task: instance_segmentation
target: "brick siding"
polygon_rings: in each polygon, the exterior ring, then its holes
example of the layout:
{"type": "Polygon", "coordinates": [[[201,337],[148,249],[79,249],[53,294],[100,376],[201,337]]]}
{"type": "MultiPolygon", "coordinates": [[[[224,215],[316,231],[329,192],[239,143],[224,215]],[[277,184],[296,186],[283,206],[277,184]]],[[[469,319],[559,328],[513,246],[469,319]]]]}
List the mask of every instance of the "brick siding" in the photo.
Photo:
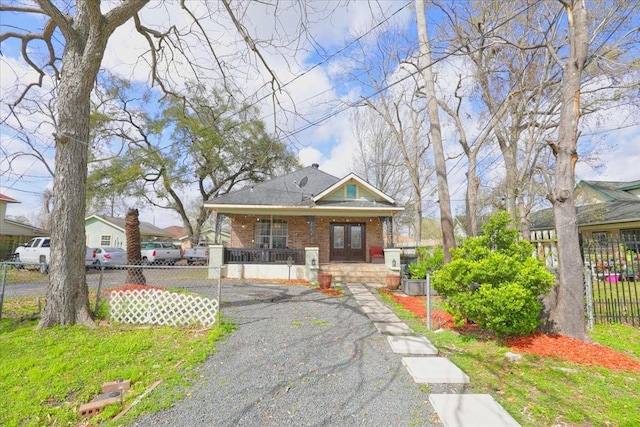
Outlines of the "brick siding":
{"type": "MultiPolygon", "coordinates": [[[[316,217],[315,232],[315,240],[311,236],[309,223],[306,217],[296,217],[274,216],[273,219],[281,219],[286,221],[288,225],[287,247],[293,249],[303,249],[307,247],[319,247],[320,258],[318,262],[323,263],[329,262],[330,228],[331,223],[360,223],[365,224],[366,234],[366,261],[369,261],[369,249],[373,246],[384,246],[382,221],[377,217],[373,218],[359,217],[316,217]]],[[[270,220],[267,216],[244,215],[231,215],[231,237],[228,247],[233,248],[251,248],[258,247],[255,243],[255,223],[259,220],[270,220]]]]}

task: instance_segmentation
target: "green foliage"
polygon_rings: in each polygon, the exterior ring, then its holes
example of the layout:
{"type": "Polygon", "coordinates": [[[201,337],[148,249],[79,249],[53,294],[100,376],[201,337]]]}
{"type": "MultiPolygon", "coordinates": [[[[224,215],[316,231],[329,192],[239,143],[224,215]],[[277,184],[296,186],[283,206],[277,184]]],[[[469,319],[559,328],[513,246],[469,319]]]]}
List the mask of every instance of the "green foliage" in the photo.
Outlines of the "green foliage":
{"type": "Polygon", "coordinates": [[[425,279],[428,271],[434,271],[442,268],[444,261],[444,253],[441,247],[436,247],[431,250],[426,247],[420,247],[416,249],[417,259],[415,263],[409,265],[409,271],[412,279],[425,279]]]}
{"type": "Polygon", "coordinates": [[[287,145],[268,132],[258,110],[253,106],[240,104],[235,100],[246,98],[240,94],[229,94],[223,89],[207,87],[201,84],[188,84],[181,97],[168,96],[160,100],[147,96],[140,98],[140,89],[132,88],[128,82],[114,79],[102,85],[110,89],[109,94],[117,105],[109,115],[112,123],[104,123],[104,115],[95,114],[95,132],[104,134],[105,143],[99,145],[105,159],[94,160],[87,183],[91,209],[100,210],[101,205],[112,205],[120,198],[129,197],[177,212],[180,217],[190,222],[192,232],[197,235],[211,214],[211,210],[203,208],[203,202],[236,189],[250,182],[261,182],[299,167],[296,156],[287,145]],[[113,138],[114,134],[127,136],[122,138],[113,138]],[[121,140],[127,143],[114,148],[121,140]],[[114,130],[114,125],[125,128],[114,130]]]}
{"type": "MultiPolygon", "coordinates": [[[[19,312],[37,312],[37,306],[33,298],[5,300],[6,309],[0,324],[0,352],[3,361],[0,365],[0,389],[11,395],[0,406],[0,426],[15,426],[78,425],[83,422],[77,411],[80,404],[89,402],[100,393],[102,383],[120,378],[132,379],[131,394],[125,397],[125,405],[129,405],[157,379],[163,379],[163,384],[155,391],[153,399],[144,399],[117,425],[130,425],[133,417],[140,415],[141,411],[154,412],[167,407],[183,396],[185,386],[194,379],[194,368],[215,351],[215,344],[229,334],[236,327],[226,322],[205,331],[199,327],[136,326],[115,324],[93,328],[74,326],[35,330],[37,321],[19,321],[19,312]]],[[[124,408],[119,404],[113,404],[91,420],[91,425],[100,425],[124,408]]]]}
{"type": "Polygon", "coordinates": [[[484,234],[480,237],[470,238],[452,253],[452,261],[434,274],[433,286],[446,300],[448,310],[458,322],[465,318],[475,321],[482,327],[493,331],[499,335],[525,335],[531,333],[538,326],[541,307],[538,297],[548,291],[554,285],[554,278],[532,254],[534,249],[530,243],[519,238],[518,231],[510,226],[510,218],[506,212],[498,212],[483,227],[484,234]]]}

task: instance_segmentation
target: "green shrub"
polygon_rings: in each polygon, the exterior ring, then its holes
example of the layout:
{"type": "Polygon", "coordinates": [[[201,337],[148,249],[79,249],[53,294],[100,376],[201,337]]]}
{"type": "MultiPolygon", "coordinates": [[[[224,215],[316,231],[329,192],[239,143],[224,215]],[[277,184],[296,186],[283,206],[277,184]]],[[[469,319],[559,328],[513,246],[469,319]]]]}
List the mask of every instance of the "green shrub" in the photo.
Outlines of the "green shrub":
{"type": "Polygon", "coordinates": [[[446,299],[447,308],[457,322],[462,322],[465,318],[476,322],[483,328],[491,330],[500,335],[525,335],[531,333],[540,323],[539,319],[542,307],[537,297],[547,292],[554,285],[554,278],[537,259],[533,258],[534,247],[528,242],[520,239],[518,231],[509,226],[511,217],[505,212],[501,212],[494,215],[483,227],[484,234],[480,237],[470,238],[457,249],[452,252],[452,261],[434,274],[433,284],[436,291],[446,299]]]}
{"type": "Polygon", "coordinates": [[[441,247],[436,247],[431,250],[425,247],[420,247],[416,249],[417,259],[415,263],[409,265],[409,272],[411,279],[422,279],[426,278],[427,271],[434,271],[442,268],[444,261],[444,253],[441,247]]]}

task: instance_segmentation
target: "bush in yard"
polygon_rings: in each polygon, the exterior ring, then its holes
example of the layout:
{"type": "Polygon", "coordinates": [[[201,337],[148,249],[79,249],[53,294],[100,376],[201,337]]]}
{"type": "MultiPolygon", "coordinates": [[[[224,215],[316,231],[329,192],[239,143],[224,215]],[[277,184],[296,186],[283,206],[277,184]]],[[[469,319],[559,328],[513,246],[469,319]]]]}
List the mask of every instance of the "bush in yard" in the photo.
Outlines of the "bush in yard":
{"type": "Polygon", "coordinates": [[[538,297],[548,291],[554,285],[554,278],[537,259],[533,258],[534,247],[528,242],[520,238],[518,231],[510,226],[510,216],[505,212],[498,212],[483,227],[483,236],[467,239],[459,248],[452,251],[452,261],[434,274],[433,287],[444,298],[448,309],[458,324],[466,319],[473,320],[483,328],[494,331],[498,335],[527,335],[534,331],[540,323],[539,319],[542,307],[538,297]]]}
{"type": "Polygon", "coordinates": [[[444,253],[441,247],[436,247],[431,251],[426,247],[420,247],[416,249],[417,259],[415,263],[409,265],[409,272],[411,279],[425,279],[426,277],[427,271],[434,271],[442,268],[444,261],[444,253]]]}

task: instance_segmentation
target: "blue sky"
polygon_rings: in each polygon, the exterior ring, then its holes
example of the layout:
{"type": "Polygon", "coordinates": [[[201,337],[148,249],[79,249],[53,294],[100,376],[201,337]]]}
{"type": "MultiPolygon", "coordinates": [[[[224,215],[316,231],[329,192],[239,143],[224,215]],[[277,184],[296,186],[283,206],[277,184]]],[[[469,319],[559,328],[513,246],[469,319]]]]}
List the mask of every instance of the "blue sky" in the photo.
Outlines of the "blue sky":
{"type": "MultiPolygon", "coordinates": [[[[351,66],[348,54],[356,38],[363,36],[362,41],[374,48],[376,42],[371,36],[382,22],[402,28],[410,38],[415,32],[412,2],[387,1],[373,2],[358,1],[347,3],[313,1],[308,11],[310,19],[309,28],[313,36],[286,50],[264,45],[265,56],[289,95],[280,97],[281,106],[292,108],[294,103],[299,115],[279,113],[276,119],[280,134],[298,150],[300,162],[304,165],[319,163],[322,170],[340,177],[350,172],[353,166],[352,155],[355,145],[350,108],[335,108],[341,101],[354,102],[366,94],[366,89],[345,78],[343,71],[351,66]],[[335,8],[329,19],[326,12],[335,8]]],[[[639,118],[632,113],[621,111],[610,114],[583,131],[582,141],[598,138],[609,146],[598,157],[600,166],[596,169],[584,162],[577,164],[576,181],[582,179],[624,181],[640,179],[640,133],[639,118]]],[[[8,208],[7,215],[32,217],[41,207],[41,193],[50,183],[51,179],[45,167],[31,156],[13,162],[10,173],[6,159],[0,158],[0,192],[21,201],[8,208]]],[[[124,77],[142,82],[148,81],[149,71],[144,62],[139,59],[145,48],[129,23],[112,34],[102,66],[124,77]]],[[[249,8],[245,17],[249,33],[265,37],[271,37],[276,27],[280,34],[295,31],[296,13],[295,2],[285,4],[281,20],[271,19],[270,10],[249,8]]],[[[33,77],[21,67],[15,45],[3,43],[0,61],[0,81],[3,103],[12,95],[16,76],[23,80],[33,77]]],[[[236,54],[244,48],[231,24],[223,19],[207,24],[209,37],[219,45],[220,54],[227,62],[240,61],[236,54]]],[[[38,143],[49,162],[53,164],[51,129],[35,116],[31,117],[21,117],[25,125],[33,127],[32,139],[38,143]]],[[[454,210],[460,209],[465,189],[464,181],[465,163],[454,157],[448,164],[454,210]]],[[[238,64],[238,84],[263,99],[268,83],[265,73],[259,74],[247,67],[238,64]]],[[[168,16],[179,18],[176,25],[187,24],[172,8],[147,7],[141,16],[148,22],[166,22],[168,16]]],[[[16,140],[10,125],[0,127],[0,143],[4,154],[24,149],[24,141],[16,140]]],[[[144,208],[141,219],[163,227],[181,224],[177,217],[144,208]]],[[[0,19],[0,32],[16,27],[39,26],[40,20],[4,14],[0,19]]],[[[481,166],[486,174],[499,174],[501,169],[495,152],[488,151],[481,166]]],[[[273,127],[272,100],[267,96],[262,102],[263,120],[273,127]]],[[[454,137],[447,143],[447,153],[453,157],[460,152],[454,137]]],[[[4,104],[1,110],[4,116],[7,108],[4,104]]],[[[103,8],[109,7],[110,2],[103,2],[103,8]]],[[[439,72],[447,73],[444,64],[439,72]]]]}

